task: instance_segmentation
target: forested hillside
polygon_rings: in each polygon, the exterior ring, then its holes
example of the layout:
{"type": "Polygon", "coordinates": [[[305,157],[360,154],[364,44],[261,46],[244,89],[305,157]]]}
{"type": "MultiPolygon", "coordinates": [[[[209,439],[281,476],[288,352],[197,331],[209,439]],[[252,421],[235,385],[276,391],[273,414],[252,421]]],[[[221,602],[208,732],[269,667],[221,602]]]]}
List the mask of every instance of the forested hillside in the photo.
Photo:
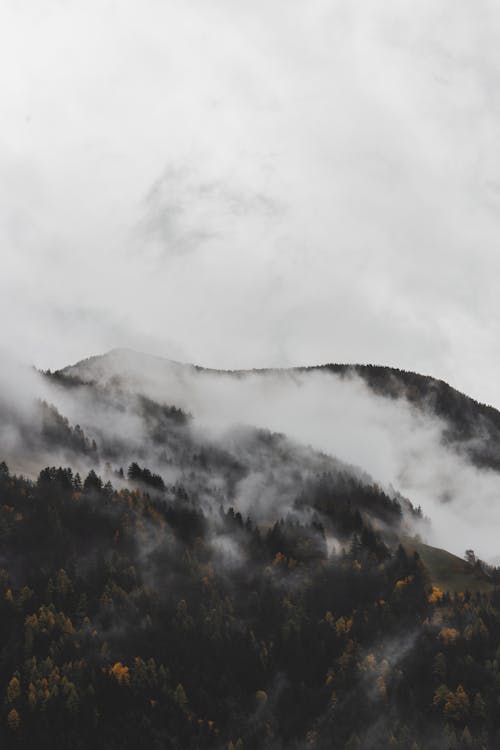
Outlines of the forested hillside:
{"type": "Polygon", "coordinates": [[[380,507],[388,528],[398,531],[401,509],[373,487],[370,494],[352,479],[343,483],[326,475],[302,490],[286,516],[267,526],[215,502],[210,512],[180,484],[169,485],[137,463],[115,477],[119,490],[92,471],[82,479],[69,468],[45,468],[35,482],[11,475],[4,463],[0,473],[0,678],[2,693],[1,747],[42,747],[103,748],[329,748],[495,748],[500,740],[498,705],[500,634],[500,595],[445,594],[433,586],[422,561],[373,529],[363,510],[367,502],[380,507]]]}
{"type": "Polygon", "coordinates": [[[387,750],[493,749],[500,747],[498,696],[500,685],[500,571],[469,556],[466,560],[424,543],[434,521],[390,484],[377,482],[367,471],[281,433],[255,426],[282,397],[287,409],[316,419],[358,451],[360,431],[349,432],[351,413],[362,429],[382,420],[393,401],[407,404],[402,421],[398,409],[365,444],[374,452],[394,427],[398,439],[421,424],[412,410],[424,416],[423,439],[435,440],[427,452],[417,453],[413,442],[396,476],[426,468],[418,463],[448,442],[441,459],[470,462],[473,482],[496,473],[493,457],[497,413],[428,378],[381,368],[334,368],[335,373],[309,383],[309,369],[284,373],[218,373],[118,351],[59,372],[36,375],[36,386],[22,402],[2,397],[0,411],[5,461],[0,466],[0,747],[13,748],[52,747],[59,748],[213,750],[387,750]],[[348,399],[343,421],[320,416],[330,398],[348,399]]]}

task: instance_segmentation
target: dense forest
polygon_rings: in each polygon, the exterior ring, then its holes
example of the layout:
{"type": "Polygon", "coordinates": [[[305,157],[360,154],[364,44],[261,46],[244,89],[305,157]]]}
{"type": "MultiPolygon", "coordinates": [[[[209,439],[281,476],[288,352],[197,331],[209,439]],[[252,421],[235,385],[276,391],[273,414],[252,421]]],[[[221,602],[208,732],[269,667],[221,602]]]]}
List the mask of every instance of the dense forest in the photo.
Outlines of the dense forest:
{"type": "Polygon", "coordinates": [[[434,585],[420,557],[398,542],[402,511],[398,501],[350,476],[321,474],[302,486],[284,515],[267,523],[243,515],[215,492],[208,504],[180,482],[170,484],[138,461],[124,467],[91,470],[83,478],[69,468],[44,467],[35,481],[12,474],[4,462],[0,467],[0,747],[115,748],[211,748],[237,750],[328,748],[341,750],[398,748],[402,750],[491,749],[500,747],[500,593],[444,592],[434,585]]]}

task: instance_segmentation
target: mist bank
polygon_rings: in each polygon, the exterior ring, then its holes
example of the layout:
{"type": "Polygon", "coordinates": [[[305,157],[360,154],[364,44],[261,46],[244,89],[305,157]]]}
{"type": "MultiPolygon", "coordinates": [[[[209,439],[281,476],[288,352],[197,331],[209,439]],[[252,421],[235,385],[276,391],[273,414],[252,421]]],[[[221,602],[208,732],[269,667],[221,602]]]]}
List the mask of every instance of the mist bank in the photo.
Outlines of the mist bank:
{"type": "Polygon", "coordinates": [[[428,542],[461,555],[471,546],[485,560],[498,556],[496,529],[500,519],[500,474],[491,468],[476,465],[466,449],[472,443],[477,455],[482,442],[491,454],[491,435],[481,436],[481,416],[473,425],[472,436],[460,442],[450,440],[450,421],[433,413],[432,399],[410,400],[405,392],[376,393],[355,370],[339,374],[326,369],[231,372],[212,371],[126,350],[115,350],[106,355],[86,360],[50,376],[4,359],[1,377],[1,435],[3,455],[13,468],[28,474],[42,463],[71,464],[86,472],[98,461],[124,467],[138,458],[170,483],[182,480],[196,467],[196,492],[209,495],[214,489],[230,498],[236,507],[259,517],[281,512],[292,503],[297,493],[297,475],[304,481],[325,471],[347,471],[367,484],[377,482],[391,497],[399,493],[421,508],[432,524],[420,530],[428,542]],[[271,445],[255,436],[254,427],[282,435],[271,445]],[[203,468],[208,455],[210,469],[203,468]]]}
{"type": "MultiPolygon", "coordinates": [[[[484,414],[478,404],[478,415],[462,441],[451,441],[450,434],[454,425],[441,414],[437,414],[430,389],[428,399],[411,400],[402,388],[399,397],[393,386],[385,395],[375,392],[355,370],[343,375],[326,369],[229,372],[208,370],[126,350],[114,350],[106,355],[89,359],[62,371],[63,377],[119,389],[123,396],[141,393],[159,402],[173,404],[193,414],[196,429],[218,437],[235,424],[253,425],[286,435],[296,441],[363,469],[385,487],[394,487],[422,508],[432,521],[429,542],[461,554],[471,545],[485,559],[499,554],[495,528],[500,520],[500,475],[490,467],[477,466],[467,449],[473,447],[476,457],[483,449],[488,456],[492,451],[492,438],[484,427],[484,414]]],[[[93,414],[91,402],[79,398],[77,385],[71,390],[56,389],[53,397],[72,421],[101,423],[99,414],[93,414]]],[[[475,401],[468,406],[473,421],[475,401]]]]}

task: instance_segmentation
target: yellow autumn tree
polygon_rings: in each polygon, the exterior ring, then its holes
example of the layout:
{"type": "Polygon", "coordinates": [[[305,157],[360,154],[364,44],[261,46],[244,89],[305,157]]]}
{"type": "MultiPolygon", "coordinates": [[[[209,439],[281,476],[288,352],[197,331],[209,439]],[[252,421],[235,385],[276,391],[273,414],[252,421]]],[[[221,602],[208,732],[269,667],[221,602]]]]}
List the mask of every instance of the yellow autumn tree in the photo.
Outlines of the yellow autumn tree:
{"type": "Polygon", "coordinates": [[[362,665],[362,669],[365,671],[373,671],[377,668],[377,663],[376,658],[374,654],[370,653],[364,659],[362,665]]]}
{"type": "Polygon", "coordinates": [[[122,662],[118,662],[113,665],[110,670],[110,674],[115,678],[119,685],[125,686],[129,686],[130,680],[129,667],[122,664],[122,662]]]}
{"type": "Polygon", "coordinates": [[[428,599],[429,603],[434,604],[440,602],[444,597],[444,593],[437,586],[433,586],[432,591],[428,597],[428,599]]]}
{"type": "Polygon", "coordinates": [[[459,632],[454,628],[450,627],[446,627],[441,629],[439,633],[439,637],[445,646],[453,645],[459,637],[459,632]]]}
{"type": "Polygon", "coordinates": [[[445,704],[451,694],[451,692],[447,686],[447,685],[443,683],[436,690],[434,694],[433,701],[433,705],[436,707],[440,707],[445,704]]]}
{"type": "Polygon", "coordinates": [[[413,581],[414,577],[413,575],[410,575],[402,579],[397,580],[395,587],[395,592],[399,592],[403,590],[405,586],[409,584],[413,581]]]}
{"type": "Polygon", "coordinates": [[[37,697],[36,688],[32,681],[31,683],[30,681],[28,688],[28,702],[30,709],[34,709],[36,707],[37,701],[37,697]]]}
{"type": "Polygon", "coordinates": [[[462,685],[458,685],[455,691],[449,690],[446,685],[441,685],[436,691],[433,700],[433,705],[442,707],[445,718],[456,723],[465,723],[470,711],[470,703],[469,698],[462,685]]]}
{"type": "Polygon", "coordinates": [[[11,704],[15,702],[19,698],[21,693],[20,682],[19,678],[15,674],[11,679],[8,685],[7,690],[7,702],[11,704]]]}
{"type": "Polygon", "coordinates": [[[345,618],[341,616],[336,622],[335,627],[337,635],[340,636],[348,634],[350,631],[352,626],[353,620],[352,618],[345,618]]]}
{"type": "Polygon", "coordinates": [[[325,615],[324,620],[329,626],[333,627],[335,622],[334,617],[331,611],[328,610],[325,615]]]}
{"type": "Polygon", "coordinates": [[[470,707],[470,702],[467,694],[462,685],[459,684],[455,692],[450,692],[447,700],[444,706],[444,712],[446,717],[458,723],[464,722],[468,715],[470,707]]]}
{"type": "Polygon", "coordinates": [[[7,714],[7,722],[8,726],[12,731],[16,731],[20,728],[21,722],[20,716],[17,710],[14,708],[7,714]]]}

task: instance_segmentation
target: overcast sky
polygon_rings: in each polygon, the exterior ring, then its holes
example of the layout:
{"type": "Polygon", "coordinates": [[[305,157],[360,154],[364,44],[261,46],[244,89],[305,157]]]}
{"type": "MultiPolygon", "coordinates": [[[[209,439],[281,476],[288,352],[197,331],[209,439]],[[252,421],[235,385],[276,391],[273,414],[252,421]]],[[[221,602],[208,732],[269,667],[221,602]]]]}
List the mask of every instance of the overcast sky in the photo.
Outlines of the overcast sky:
{"type": "Polygon", "coordinates": [[[440,376],[479,399],[500,406],[500,349],[498,342],[500,308],[500,5],[494,0],[209,0],[3,0],[0,7],[0,308],[3,346],[40,367],[57,367],[109,348],[126,346],[177,359],[218,367],[284,366],[335,361],[376,362],[440,376]]]}

